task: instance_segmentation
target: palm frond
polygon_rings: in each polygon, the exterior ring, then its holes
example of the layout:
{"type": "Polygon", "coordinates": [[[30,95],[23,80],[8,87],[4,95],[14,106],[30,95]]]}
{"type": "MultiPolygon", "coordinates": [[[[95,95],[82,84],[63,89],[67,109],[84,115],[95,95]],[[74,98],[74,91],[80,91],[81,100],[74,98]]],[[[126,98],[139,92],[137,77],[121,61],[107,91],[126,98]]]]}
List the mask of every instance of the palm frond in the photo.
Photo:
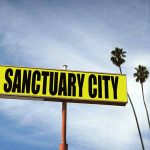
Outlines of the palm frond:
{"type": "Polygon", "coordinates": [[[125,53],[126,54],[125,50],[124,52],[122,48],[120,48],[116,47],[114,51],[113,49],[111,52],[111,60],[113,64],[119,67],[125,62],[124,56],[125,57],[126,57],[125,53]]]}
{"type": "Polygon", "coordinates": [[[132,75],[136,78],[136,82],[140,82],[141,84],[144,83],[149,76],[149,72],[145,66],[139,65],[138,66],[136,69],[135,67],[136,73],[135,73],[132,75]]]}

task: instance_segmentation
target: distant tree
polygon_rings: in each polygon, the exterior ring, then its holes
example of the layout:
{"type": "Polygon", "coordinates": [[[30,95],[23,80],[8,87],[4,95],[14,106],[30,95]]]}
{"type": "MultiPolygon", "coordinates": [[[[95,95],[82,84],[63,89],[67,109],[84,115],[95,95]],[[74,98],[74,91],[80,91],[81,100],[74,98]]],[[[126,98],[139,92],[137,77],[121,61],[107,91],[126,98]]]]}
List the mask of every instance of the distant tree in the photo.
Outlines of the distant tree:
{"type": "Polygon", "coordinates": [[[112,50],[111,55],[111,59],[112,63],[118,67],[119,67],[120,72],[122,75],[122,71],[121,66],[124,62],[125,64],[125,59],[123,59],[127,56],[125,55],[126,53],[127,52],[123,51],[123,49],[116,47],[115,50],[112,50]]]}
{"type": "Polygon", "coordinates": [[[135,73],[132,75],[136,78],[136,82],[140,82],[142,91],[143,101],[145,108],[147,116],[149,127],[150,130],[150,121],[148,112],[145,100],[144,95],[144,91],[143,84],[147,79],[149,75],[149,72],[145,66],[143,66],[139,65],[136,69],[135,67],[136,73],[135,73]]]}
{"type": "MultiPolygon", "coordinates": [[[[124,62],[125,64],[125,59],[123,59],[127,56],[125,55],[126,53],[127,52],[122,50],[124,49],[116,47],[114,51],[113,49],[111,52],[111,59],[112,63],[118,67],[119,67],[120,72],[122,75],[122,70],[121,66],[124,62]]],[[[141,135],[140,127],[138,121],[138,120],[134,106],[130,97],[128,93],[127,93],[129,100],[131,104],[132,108],[135,118],[137,126],[137,127],[139,134],[141,142],[142,148],[144,150],[145,150],[144,145],[142,138],[142,133],[141,135]]]]}

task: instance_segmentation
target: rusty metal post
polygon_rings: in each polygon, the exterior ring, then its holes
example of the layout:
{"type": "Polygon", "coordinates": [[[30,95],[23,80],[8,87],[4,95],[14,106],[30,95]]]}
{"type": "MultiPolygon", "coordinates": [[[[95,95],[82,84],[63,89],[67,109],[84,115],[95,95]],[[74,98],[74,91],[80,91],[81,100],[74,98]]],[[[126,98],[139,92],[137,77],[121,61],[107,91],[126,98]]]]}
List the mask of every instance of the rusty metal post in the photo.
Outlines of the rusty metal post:
{"type": "MultiPolygon", "coordinates": [[[[67,129],[66,131],[67,123],[67,102],[62,102],[62,131],[61,135],[62,133],[61,138],[61,144],[59,146],[59,150],[68,150],[68,145],[66,139],[66,133],[67,129]]],[[[66,71],[67,69],[67,65],[62,66],[65,67],[66,71]]]]}

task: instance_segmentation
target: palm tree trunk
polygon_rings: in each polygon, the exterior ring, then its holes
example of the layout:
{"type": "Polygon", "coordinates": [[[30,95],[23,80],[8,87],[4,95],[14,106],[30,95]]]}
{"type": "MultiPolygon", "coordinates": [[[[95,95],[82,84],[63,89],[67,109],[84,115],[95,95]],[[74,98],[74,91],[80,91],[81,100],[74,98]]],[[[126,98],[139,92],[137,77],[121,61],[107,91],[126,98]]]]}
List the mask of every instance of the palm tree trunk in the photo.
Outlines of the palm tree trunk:
{"type": "Polygon", "coordinates": [[[144,104],[147,116],[149,127],[150,130],[150,121],[148,112],[147,107],[145,101],[144,94],[143,83],[141,83],[142,93],[143,98],[143,102],[144,104]]]}
{"type": "Polygon", "coordinates": [[[120,72],[122,75],[122,70],[120,65],[119,68],[120,72]]]}
{"type": "MultiPolygon", "coordinates": [[[[142,150],[145,150],[143,141],[142,136],[140,129],[140,127],[138,121],[138,120],[134,106],[130,97],[128,93],[127,93],[129,100],[131,104],[132,108],[135,118],[138,130],[139,134],[142,147],[142,150]]],[[[122,75],[122,70],[120,65],[119,68],[120,72],[122,75]]]]}
{"type": "Polygon", "coordinates": [[[135,111],[134,106],[130,97],[129,94],[127,94],[132,107],[132,108],[135,118],[138,130],[141,142],[142,148],[144,150],[145,150],[144,145],[142,138],[142,135],[140,130],[140,126],[139,125],[137,116],[135,111]]]}

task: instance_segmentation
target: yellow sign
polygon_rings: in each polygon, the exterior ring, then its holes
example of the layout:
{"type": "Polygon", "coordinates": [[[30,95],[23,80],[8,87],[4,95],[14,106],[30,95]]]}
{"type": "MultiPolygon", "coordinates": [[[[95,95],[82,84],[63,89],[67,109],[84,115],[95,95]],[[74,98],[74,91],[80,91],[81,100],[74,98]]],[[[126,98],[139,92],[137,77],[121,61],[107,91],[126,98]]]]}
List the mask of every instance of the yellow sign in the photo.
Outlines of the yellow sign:
{"type": "Polygon", "coordinates": [[[127,98],[126,75],[113,74],[109,74],[92,72],[83,72],[63,70],[54,70],[50,69],[30,68],[18,67],[6,66],[0,66],[0,97],[7,98],[16,98],[20,99],[21,97],[29,99],[36,98],[36,99],[40,98],[41,100],[54,101],[63,101],[81,103],[109,104],[112,105],[125,105],[127,102],[127,98]]]}

